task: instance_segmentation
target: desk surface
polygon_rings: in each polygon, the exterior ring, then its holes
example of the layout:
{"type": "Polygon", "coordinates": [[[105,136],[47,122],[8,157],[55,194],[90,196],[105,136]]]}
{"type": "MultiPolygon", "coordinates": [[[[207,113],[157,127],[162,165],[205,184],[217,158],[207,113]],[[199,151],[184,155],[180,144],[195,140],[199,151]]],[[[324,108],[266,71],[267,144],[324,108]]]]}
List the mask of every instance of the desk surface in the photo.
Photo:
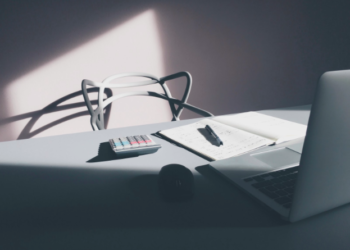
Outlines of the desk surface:
{"type": "MultiPolygon", "coordinates": [[[[350,206],[347,205],[323,214],[292,224],[285,223],[276,215],[220,177],[207,165],[208,161],[186,150],[161,139],[155,139],[163,146],[157,153],[128,159],[115,159],[113,154],[109,154],[107,140],[114,137],[137,134],[150,134],[160,130],[190,123],[194,120],[187,120],[178,122],[166,123],[42,138],[0,143],[0,199],[0,249],[7,249],[299,249],[349,249],[350,245],[350,206]],[[165,202],[160,199],[157,187],[157,175],[161,167],[170,163],[180,163],[191,169],[195,177],[195,198],[186,202],[165,202]]],[[[309,106],[261,112],[263,113],[306,124],[309,116],[309,106]]]]}

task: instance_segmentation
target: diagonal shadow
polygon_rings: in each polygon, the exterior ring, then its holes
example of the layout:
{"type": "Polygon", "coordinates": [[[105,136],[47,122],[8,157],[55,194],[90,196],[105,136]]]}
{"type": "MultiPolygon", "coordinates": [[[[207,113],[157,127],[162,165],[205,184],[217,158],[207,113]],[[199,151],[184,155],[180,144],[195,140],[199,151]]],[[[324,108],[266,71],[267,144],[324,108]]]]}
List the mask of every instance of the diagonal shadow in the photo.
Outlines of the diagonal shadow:
{"type": "Polygon", "coordinates": [[[98,155],[88,160],[87,163],[105,162],[106,161],[118,160],[127,158],[131,158],[138,157],[137,155],[135,156],[117,156],[113,150],[112,150],[110,145],[109,142],[104,142],[99,144],[98,155]]]}
{"type": "Polygon", "coordinates": [[[270,228],[288,225],[273,214],[258,207],[247,197],[234,192],[226,192],[219,185],[219,189],[201,175],[194,175],[195,193],[193,199],[185,201],[166,201],[161,198],[157,172],[146,170],[134,170],[123,167],[123,161],[115,164],[122,169],[99,169],[73,168],[29,165],[23,166],[7,166],[0,163],[0,182],[4,188],[0,190],[1,201],[0,208],[0,230],[40,228],[44,230],[58,228],[64,230],[78,229],[159,228],[247,228],[270,228]]]}
{"type": "MultiPolygon", "coordinates": [[[[23,129],[17,139],[27,139],[39,134],[48,129],[58,125],[69,120],[82,116],[89,115],[89,111],[83,111],[70,115],[64,117],[47,124],[31,132],[31,130],[35,124],[43,115],[60,111],[62,111],[85,106],[85,102],[81,102],[70,104],[63,105],[57,106],[60,104],[68,100],[82,95],[82,91],[78,91],[67,95],[57,100],[40,110],[27,113],[11,117],[4,119],[0,122],[0,126],[6,124],[29,118],[31,118],[30,120],[23,129]]],[[[110,117],[111,105],[110,105],[105,108],[104,118],[107,126],[110,117]]],[[[112,90],[106,88],[105,93],[108,98],[112,96],[112,90]]],[[[98,92],[99,88],[91,88],[86,91],[90,93],[98,92]]],[[[93,100],[91,104],[95,105],[97,104],[97,100],[93,100]]]]}

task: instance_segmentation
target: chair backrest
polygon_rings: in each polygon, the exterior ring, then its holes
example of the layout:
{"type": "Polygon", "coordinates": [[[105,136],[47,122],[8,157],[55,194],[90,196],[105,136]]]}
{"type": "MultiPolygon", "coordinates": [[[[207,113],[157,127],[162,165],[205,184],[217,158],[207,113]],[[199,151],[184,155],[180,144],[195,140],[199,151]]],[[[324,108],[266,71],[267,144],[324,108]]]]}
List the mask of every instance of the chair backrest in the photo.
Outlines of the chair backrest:
{"type": "Polygon", "coordinates": [[[100,82],[93,81],[84,79],[82,82],[82,90],[85,102],[91,117],[91,125],[94,130],[100,130],[105,129],[103,111],[109,104],[118,99],[129,96],[150,96],[160,98],[168,101],[173,115],[173,121],[178,120],[184,107],[200,115],[207,117],[213,116],[212,114],[206,111],[189,104],[187,102],[190,92],[192,84],[192,76],[187,72],[180,72],[178,73],[159,78],[149,74],[141,73],[125,73],[113,75],[100,82]],[[122,93],[115,95],[103,100],[103,95],[106,88],[122,88],[144,86],[155,84],[160,84],[165,94],[148,91],[135,91],[122,93]],[[186,77],[187,81],[186,88],[183,97],[179,100],[172,97],[169,89],[165,82],[180,77],[186,77]],[[89,98],[87,88],[88,85],[94,87],[98,87],[99,89],[98,95],[97,108],[93,110],[92,104],[89,98]],[[120,78],[124,78],[126,77],[141,77],[148,78],[148,80],[136,82],[118,83],[110,83],[114,80],[120,78]],[[179,106],[176,109],[175,104],[179,106]]]}

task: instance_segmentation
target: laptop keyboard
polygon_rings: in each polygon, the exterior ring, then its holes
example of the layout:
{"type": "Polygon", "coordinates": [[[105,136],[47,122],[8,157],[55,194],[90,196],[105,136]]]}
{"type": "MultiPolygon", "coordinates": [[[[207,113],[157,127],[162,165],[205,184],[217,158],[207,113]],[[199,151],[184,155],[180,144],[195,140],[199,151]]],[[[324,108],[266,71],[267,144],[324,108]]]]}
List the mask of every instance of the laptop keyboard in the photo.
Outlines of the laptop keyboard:
{"type": "Polygon", "coordinates": [[[297,175],[299,166],[263,174],[252,177],[246,178],[245,177],[244,181],[264,194],[272,199],[278,204],[286,208],[290,208],[291,206],[295,185],[297,175]]]}

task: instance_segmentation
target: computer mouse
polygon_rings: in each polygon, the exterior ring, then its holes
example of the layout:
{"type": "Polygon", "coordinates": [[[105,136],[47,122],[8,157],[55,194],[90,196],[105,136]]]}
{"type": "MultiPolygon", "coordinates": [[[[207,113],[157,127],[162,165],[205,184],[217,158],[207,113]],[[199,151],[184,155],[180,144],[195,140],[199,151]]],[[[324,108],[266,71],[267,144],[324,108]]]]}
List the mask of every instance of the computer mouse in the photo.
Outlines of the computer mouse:
{"type": "Polygon", "coordinates": [[[160,193],[162,198],[166,200],[180,201],[184,200],[188,200],[192,198],[194,194],[194,177],[191,171],[187,168],[182,165],[176,164],[170,164],[163,167],[162,168],[159,173],[159,178],[158,180],[160,193]]]}

